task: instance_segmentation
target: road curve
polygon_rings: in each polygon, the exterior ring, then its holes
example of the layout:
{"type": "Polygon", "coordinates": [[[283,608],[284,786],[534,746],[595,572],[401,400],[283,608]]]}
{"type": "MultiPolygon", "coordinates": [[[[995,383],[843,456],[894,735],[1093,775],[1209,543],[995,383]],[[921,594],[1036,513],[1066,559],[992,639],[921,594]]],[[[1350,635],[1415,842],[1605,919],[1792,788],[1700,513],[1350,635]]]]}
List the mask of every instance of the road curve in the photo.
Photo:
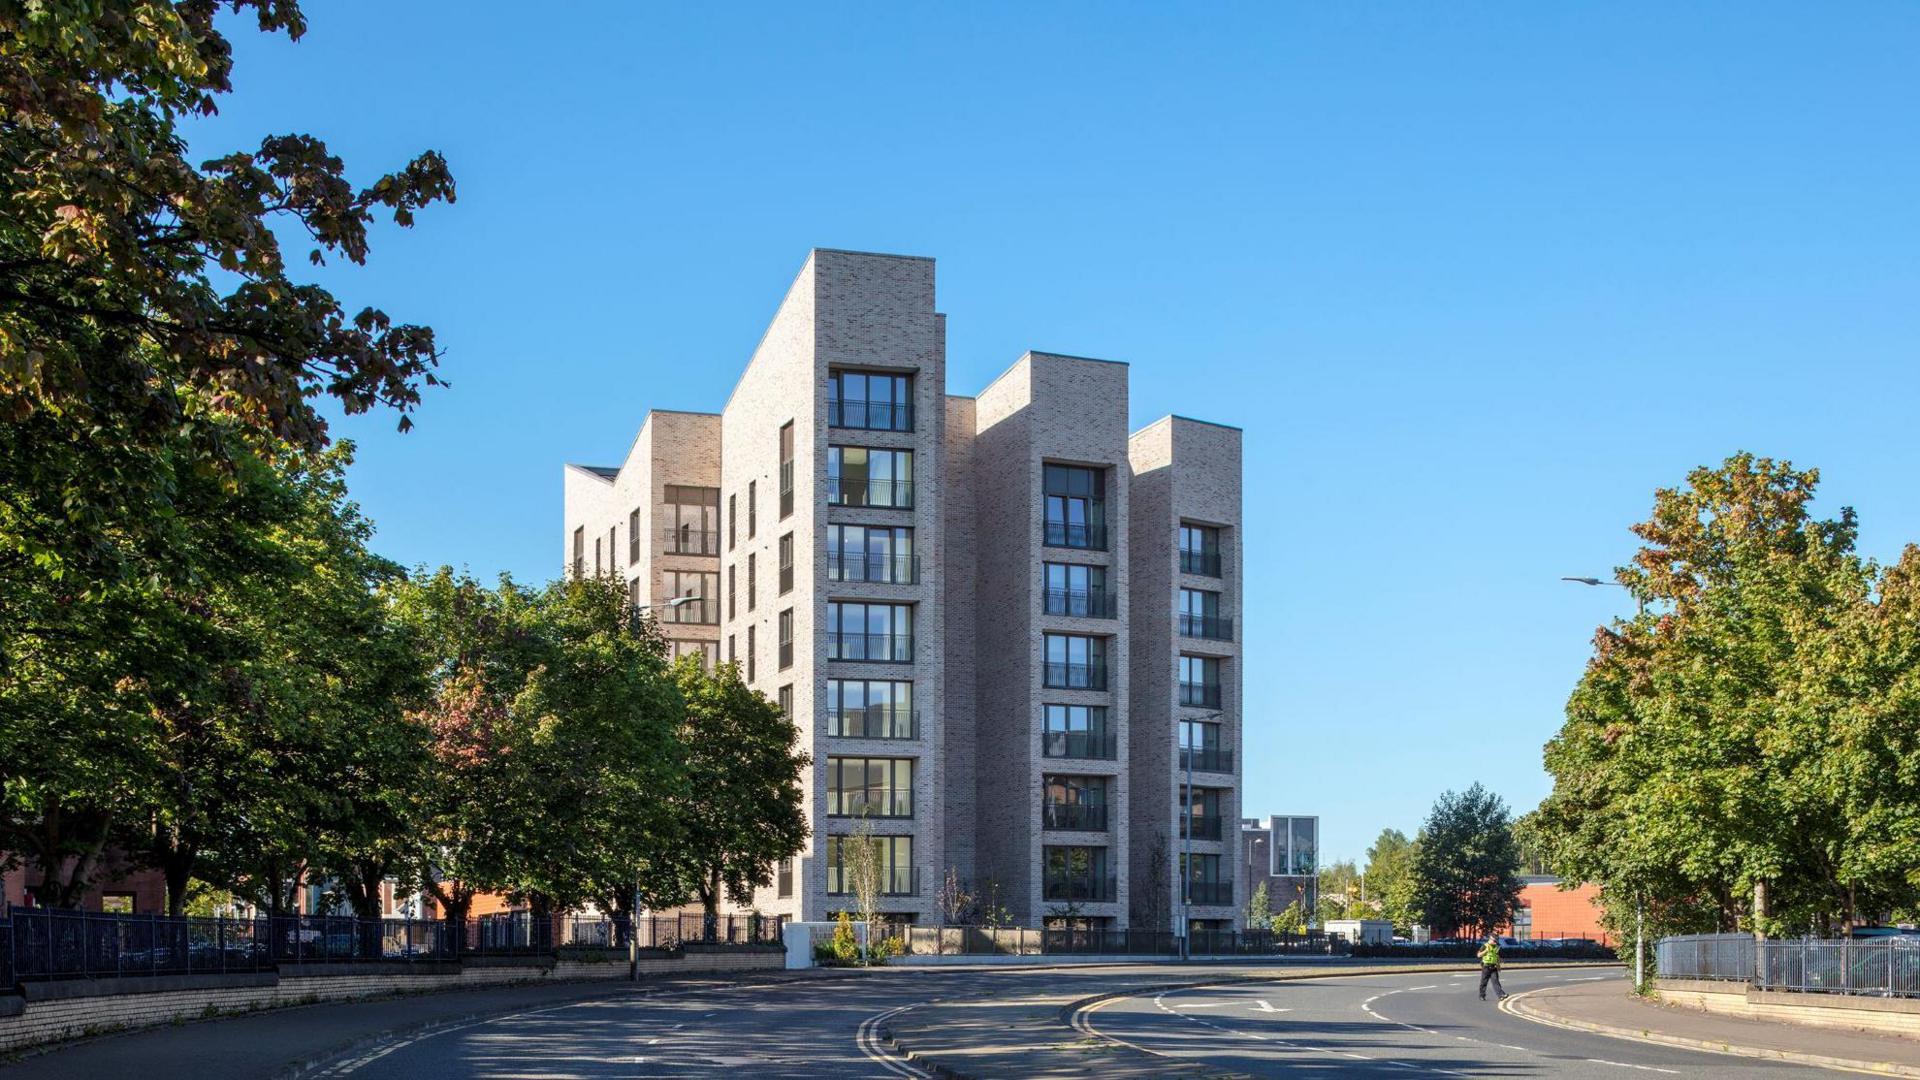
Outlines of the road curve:
{"type": "MultiPolygon", "coordinates": [[[[1412,1073],[1442,1076],[1609,1078],[1674,1076],[1780,1080],[1839,1074],[1810,1066],[1748,1059],[1646,1044],[1542,1025],[1504,1012],[1476,995],[1477,974],[1423,974],[1339,976],[1302,981],[1259,982],[1148,993],[1099,1001],[1073,1015],[1078,1030],[1183,1064],[1261,1077],[1329,1076],[1403,1078],[1412,1073]]],[[[1623,979],[1617,971],[1509,969],[1502,976],[1510,994],[1572,980],[1623,979]]]]}

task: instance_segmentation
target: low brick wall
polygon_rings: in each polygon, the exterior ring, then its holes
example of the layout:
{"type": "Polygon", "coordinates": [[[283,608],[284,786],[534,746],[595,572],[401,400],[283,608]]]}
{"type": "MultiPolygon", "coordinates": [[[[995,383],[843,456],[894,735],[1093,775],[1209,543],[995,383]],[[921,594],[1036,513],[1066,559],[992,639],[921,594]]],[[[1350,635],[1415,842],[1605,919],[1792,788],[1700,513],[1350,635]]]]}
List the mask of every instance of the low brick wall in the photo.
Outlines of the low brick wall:
{"type": "MultiPolygon", "coordinates": [[[[31,983],[0,1012],[0,1053],[95,1034],[305,1004],[547,981],[622,980],[630,970],[624,955],[603,957],[513,958],[389,965],[374,963],[317,965],[251,974],[31,983]]],[[[781,969],[785,951],[769,947],[707,952],[642,954],[638,971],[645,976],[781,969]]]]}
{"type": "Polygon", "coordinates": [[[1913,1036],[1920,1036],[1920,1000],[1912,999],[1758,990],[1733,982],[1702,980],[1656,979],[1657,996],[1663,1003],[1715,1013],[1767,1021],[1781,1021],[1812,1026],[1913,1036]]]}

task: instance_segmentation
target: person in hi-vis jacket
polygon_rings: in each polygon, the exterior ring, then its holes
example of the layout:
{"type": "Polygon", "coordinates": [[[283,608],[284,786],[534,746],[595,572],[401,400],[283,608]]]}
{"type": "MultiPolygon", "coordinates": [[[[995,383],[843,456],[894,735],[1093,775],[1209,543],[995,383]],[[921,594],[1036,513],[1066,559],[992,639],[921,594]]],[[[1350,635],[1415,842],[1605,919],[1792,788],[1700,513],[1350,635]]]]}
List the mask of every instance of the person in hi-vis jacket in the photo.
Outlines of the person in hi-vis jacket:
{"type": "Polygon", "coordinates": [[[1479,987],[1480,1000],[1486,1000],[1488,984],[1490,980],[1498,998],[1504,999],[1507,995],[1501,984],[1499,974],[1500,963],[1499,940],[1496,935],[1490,935],[1478,954],[1481,965],[1481,975],[1479,987]]]}

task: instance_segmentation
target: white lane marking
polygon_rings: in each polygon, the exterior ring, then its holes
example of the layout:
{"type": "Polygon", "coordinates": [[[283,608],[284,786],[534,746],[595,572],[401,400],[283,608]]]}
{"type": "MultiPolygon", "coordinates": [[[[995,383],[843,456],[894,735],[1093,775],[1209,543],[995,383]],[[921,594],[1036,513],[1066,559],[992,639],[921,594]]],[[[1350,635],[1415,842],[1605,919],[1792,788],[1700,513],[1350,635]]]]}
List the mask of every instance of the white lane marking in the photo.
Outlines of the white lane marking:
{"type": "Polygon", "coordinates": [[[1277,1009],[1264,999],[1256,999],[1250,1007],[1256,1011],[1268,1013],[1280,1013],[1292,1011],[1291,1007],[1284,1007],[1277,1009]]]}
{"type": "MultiPolygon", "coordinates": [[[[1361,1009],[1374,1018],[1424,1034],[1437,1037],[1439,1033],[1424,1027],[1383,1015],[1372,1008],[1372,1002],[1402,991],[1397,989],[1378,994],[1361,1002],[1361,1009]]],[[[1540,1052],[1527,1047],[1458,1035],[1454,1035],[1456,1041],[1494,1047],[1541,1057],[1540,1052]]],[[[1586,1059],[1594,1062],[1649,1071],[1673,1074],[1674,1070],[1594,1059],[1586,1059]]],[[[1501,1011],[1508,1011],[1503,1001],[1500,1006],[1501,1011]]],[[[1416,987],[1411,990],[1430,989],[1434,987],[1416,987]]]]}
{"type": "Polygon", "coordinates": [[[1592,1063],[1625,1068],[1669,1074],[1677,1074],[1676,1070],[1667,1069],[1637,1064],[1620,1062],[1595,1058],[1585,1059],[1592,1063]]]}
{"type": "MultiPolygon", "coordinates": [[[[1154,1004],[1163,1012],[1240,1038],[1271,1042],[1290,1049],[1356,1060],[1373,1061],[1392,1067],[1452,1076],[1469,1076],[1470,1074],[1423,1064],[1416,1064],[1354,1052],[1337,1050],[1288,1039],[1241,1031],[1189,1013],[1178,1011],[1179,1006],[1169,1006],[1164,999],[1168,995],[1181,990],[1164,991],[1155,997],[1154,1004]]],[[[1075,1016],[1075,1026],[1086,1033],[1159,1056],[1165,1056],[1131,1043],[1108,1036],[1094,1028],[1089,1020],[1083,1027],[1080,1016],[1075,1016]]],[[[1102,1001],[1082,1011],[1089,1014],[1108,1002],[1102,1001]]]]}
{"type": "Polygon", "coordinates": [[[320,1076],[347,1076],[383,1057],[421,1041],[445,1034],[512,1020],[578,1007],[589,1002],[577,1001],[561,1005],[524,1011],[431,1029],[412,1036],[382,1045],[360,1056],[338,1062],[320,1072],[320,1076]]]}
{"type": "Polygon", "coordinates": [[[1437,989],[1438,985],[1433,983],[1432,985],[1420,986],[1410,988],[1410,991],[1421,991],[1437,989]]]}
{"type": "Polygon", "coordinates": [[[918,1006],[906,1005],[877,1013],[865,1019],[860,1025],[856,1033],[856,1046],[865,1056],[893,1075],[911,1078],[915,1080],[930,1080],[931,1074],[895,1056],[882,1040],[880,1034],[881,1027],[887,1020],[918,1006]]]}

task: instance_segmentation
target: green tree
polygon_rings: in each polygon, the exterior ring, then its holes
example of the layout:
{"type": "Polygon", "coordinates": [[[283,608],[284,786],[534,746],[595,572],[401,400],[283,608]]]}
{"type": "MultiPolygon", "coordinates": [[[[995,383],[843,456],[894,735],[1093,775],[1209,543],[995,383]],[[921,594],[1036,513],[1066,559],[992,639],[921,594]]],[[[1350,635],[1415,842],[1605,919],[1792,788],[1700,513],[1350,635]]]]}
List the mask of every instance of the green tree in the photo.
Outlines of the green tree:
{"type": "Polygon", "coordinates": [[[1392,922],[1396,930],[1404,934],[1422,920],[1418,894],[1418,884],[1413,873],[1417,845],[1398,829],[1386,828],[1368,850],[1364,874],[1367,893],[1381,917],[1392,922]]]}
{"type": "Polygon", "coordinates": [[[1273,916],[1271,925],[1274,932],[1279,933],[1297,935],[1303,934],[1307,928],[1307,914],[1299,901],[1295,900],[1279,913],[1273,916]]]}
{"type": "Polygon", "coordinates": [[[802,778],[812,759],[797,748],[798,730],[777,704],[743,684],[735,664],[704,671],[697,657],[684,657],[673,668],[687,709],[681,736],[687,775],[686,793],[678,805],[683,864],[691,890],[709,916],[714,916],[724,895],[739,904],[751,904],[754,888],[771,883],[774,863],[801,850],[809,831],[801,806],[802,778]]]}
{"type": "Polygon", "coordinates": [[[1247,926],[1252,929],[1266,929],[1271,926],[1274,914],[1271,907],[1270,894],[1266,880],[1261,880],[1254,890],[1249,900],[1247,916],[1247,926]]]}
{"type": "Polygon", "coordinates": [[[1328,920],[1366,918],[1373,917],[1373,906],[1362,902],[1359,870],[1351,860],[1343,860],[1321,866],[1318,876],[1317,901],[1317,921],[1323,927],[1328,920]]]}
{"type": "Polygon", "coordinates": [[[1464,792],[1444,792],[1436,802],[1421,832],[1411,867],[1424,916],[1435,929],[1485,933],[1510,923],[1518,906],[1521,887],[1519,850],[1514,838],[1511,817],[1503,800],[1477,783],[1464,792]]]}

